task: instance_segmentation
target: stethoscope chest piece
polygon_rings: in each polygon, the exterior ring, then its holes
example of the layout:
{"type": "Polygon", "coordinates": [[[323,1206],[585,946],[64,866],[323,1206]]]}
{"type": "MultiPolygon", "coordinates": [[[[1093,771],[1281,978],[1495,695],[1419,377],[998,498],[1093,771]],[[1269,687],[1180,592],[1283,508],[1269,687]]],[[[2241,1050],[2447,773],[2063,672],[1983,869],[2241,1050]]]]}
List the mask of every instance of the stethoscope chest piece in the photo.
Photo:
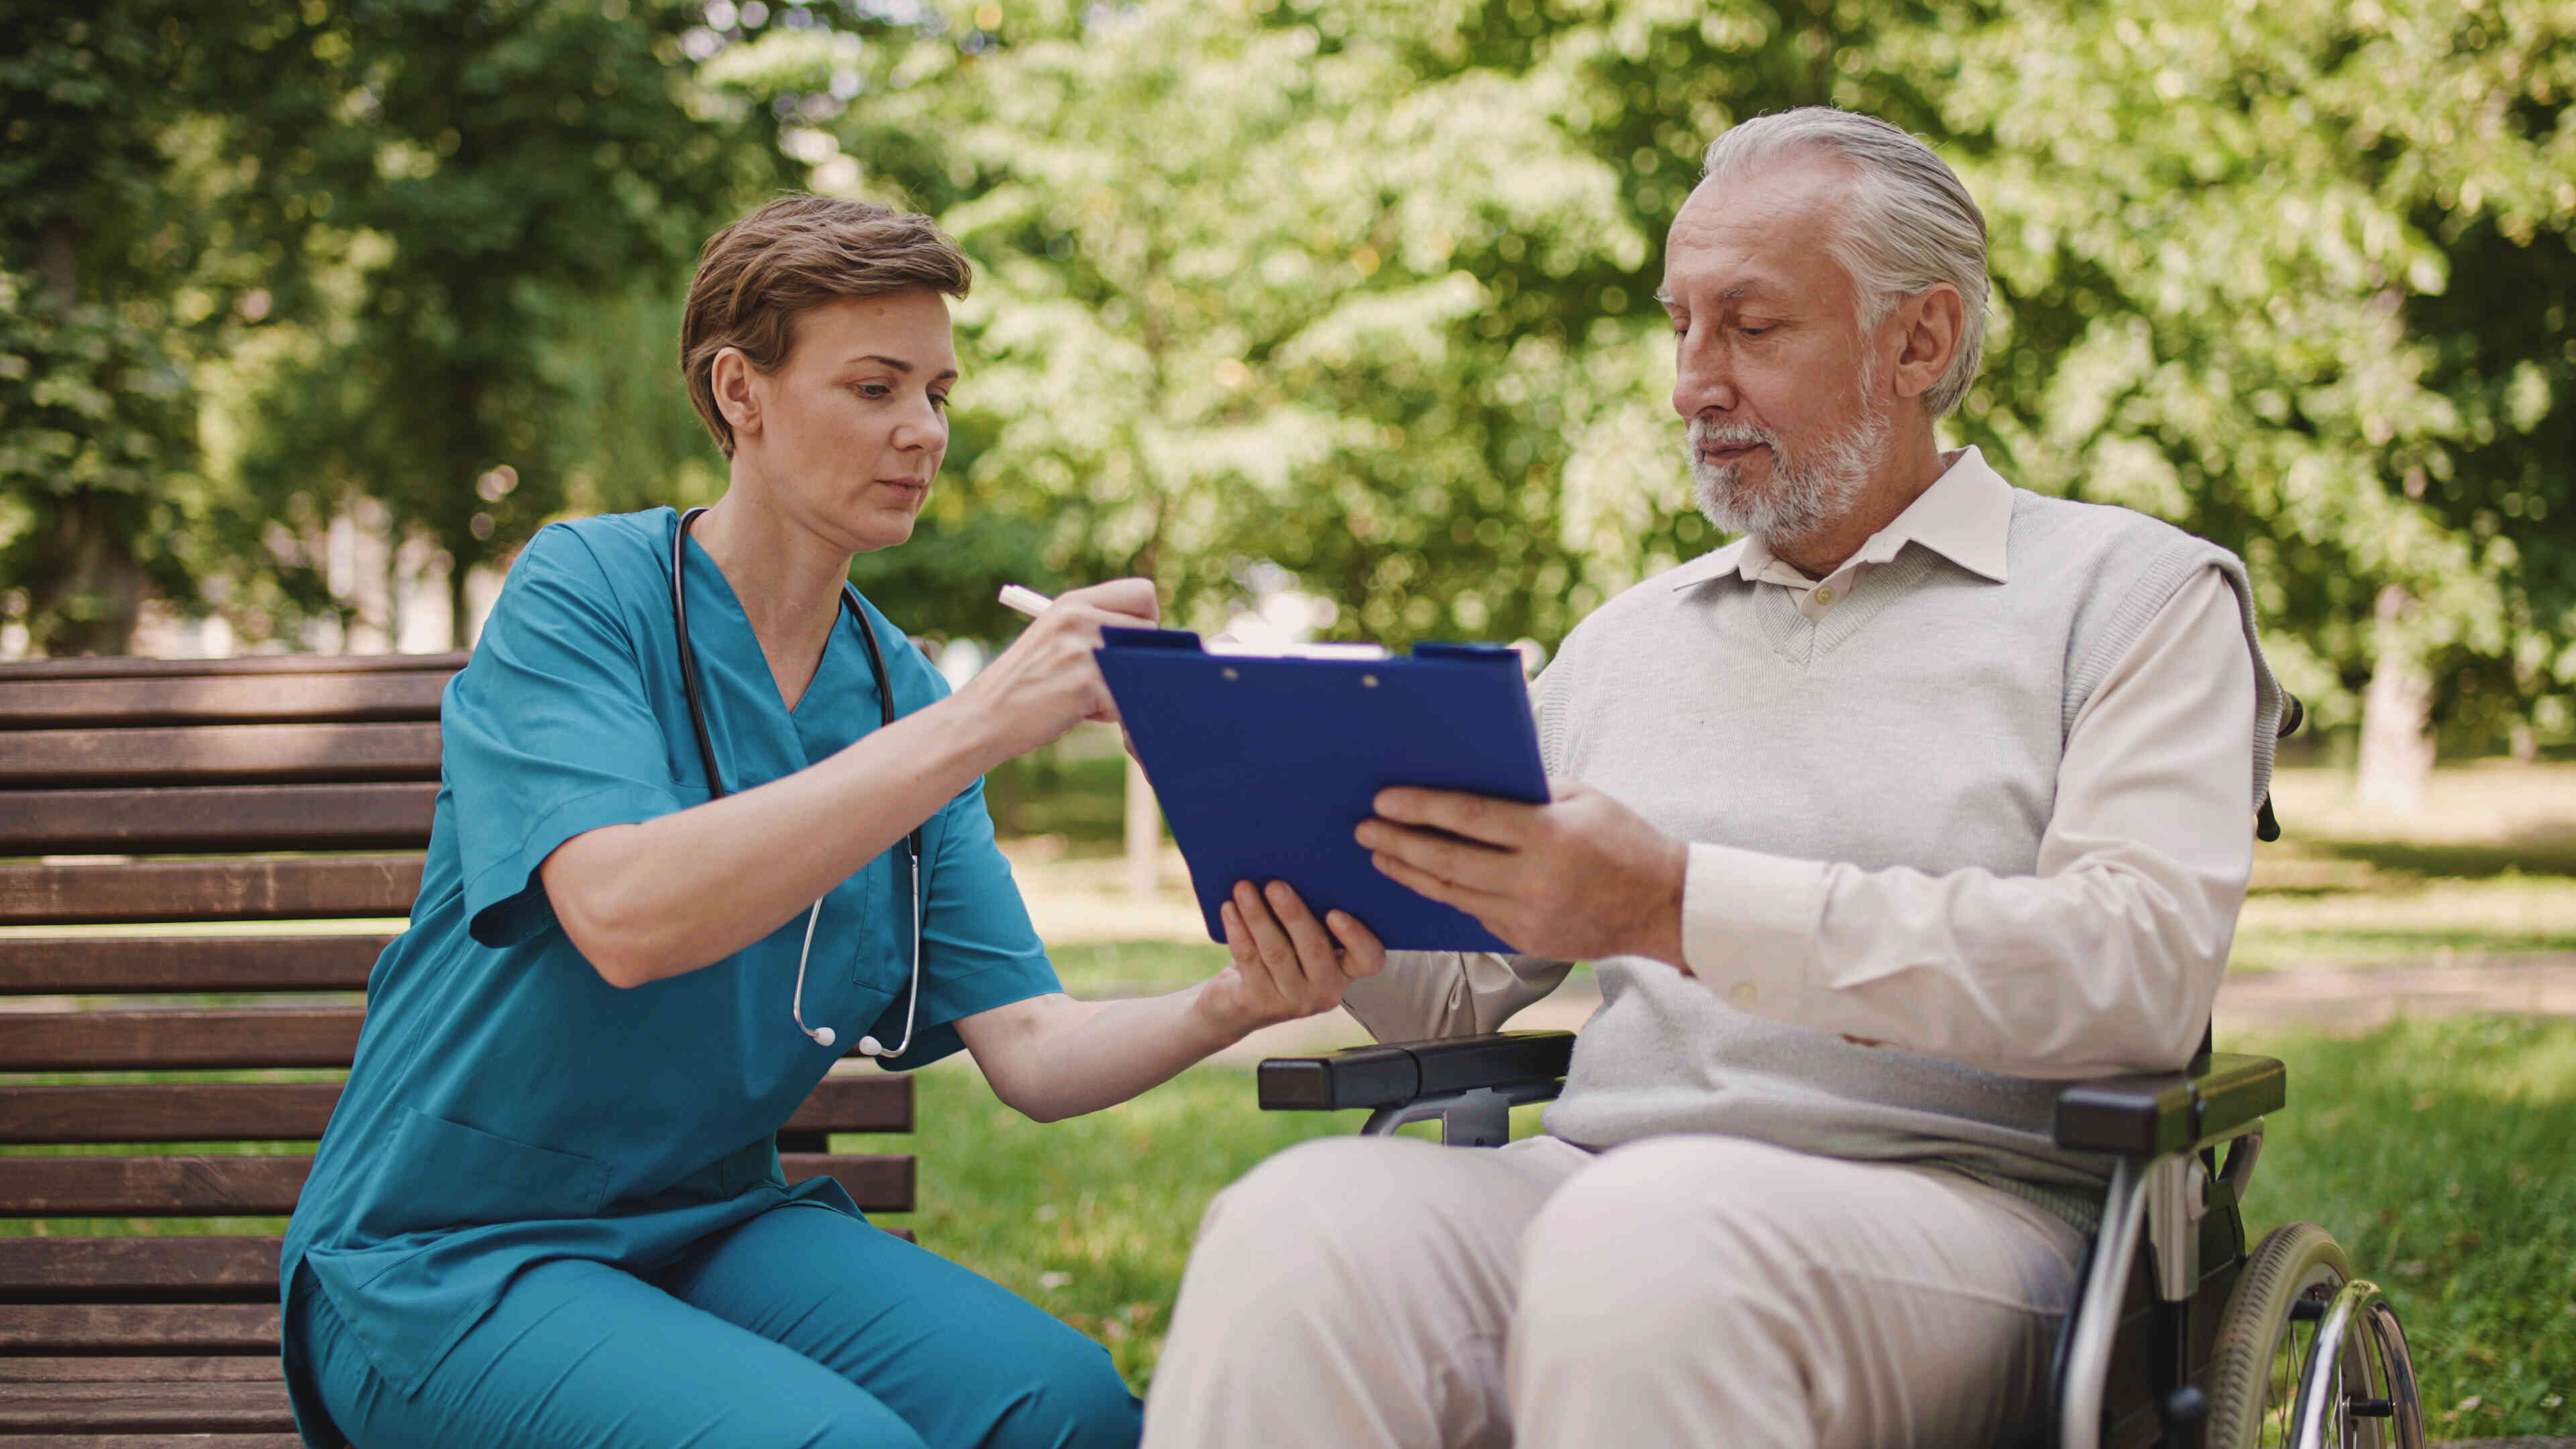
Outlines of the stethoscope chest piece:
{"type": "MultiPolygon", "coordinates": [[[[677,654],[685,698],[712,800],[728,794],[719,768],[706,715],[704,693],[689,630],[685,586],[685,547],[691,526],[706,509],[698,506],[680,513],[672,543],[672,599],[677,637],[677,654]]],[[[912,1042],[919,995],[922,936],[920,878],[923,832],[918,826],[906,836],[905,853],[911,944],[905,1028],[902,1041],[890,1051],[873,1035],[863,1036],[857,1047],[861,1054],[887,1060],[904,1055],[912,1042]]],[[[880,705],[882,727],[891,725],[896,718],[890,677],[881,648],[854,587],[844,582],[841,606],[855,621],[865,646],[880,705]]],[[[819,1046],[830,1048],[837,1043],[837,1033],[830,1026],[808,1027],[801,1014],[802,990],[823,897],[809,909],[791,1002],[791,1017],[798,1029],[819,1046]]]]}

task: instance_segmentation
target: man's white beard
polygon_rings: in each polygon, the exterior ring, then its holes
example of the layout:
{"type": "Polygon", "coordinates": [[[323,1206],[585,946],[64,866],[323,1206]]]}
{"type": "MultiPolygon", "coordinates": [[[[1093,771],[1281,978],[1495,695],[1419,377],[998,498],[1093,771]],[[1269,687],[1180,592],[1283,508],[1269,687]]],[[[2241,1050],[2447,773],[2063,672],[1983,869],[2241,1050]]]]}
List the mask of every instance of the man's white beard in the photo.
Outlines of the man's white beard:
{"type": "Polygon", "coordinates": [[[1847,511],[1866,489],[1873,466],[1883,457],[1891,430],[1885,412],[1864,405],[1860,419],[1801,454],[1793,457],[1769,430],[1741,424],[1719,424],[1705,417],[1693,418],[1688,433],[1691,466],[1699,510],[1720,532],[1752,534],[1769,540],[1794,540],[1807,536],[1847,511]],[[1741,464],[1718,464],[1707,461],[1702,450],[1708,446],[1760,444],[1769,448],[1774,459],[1768,487],[1757,492],[1744,486],[1741,464]]]}

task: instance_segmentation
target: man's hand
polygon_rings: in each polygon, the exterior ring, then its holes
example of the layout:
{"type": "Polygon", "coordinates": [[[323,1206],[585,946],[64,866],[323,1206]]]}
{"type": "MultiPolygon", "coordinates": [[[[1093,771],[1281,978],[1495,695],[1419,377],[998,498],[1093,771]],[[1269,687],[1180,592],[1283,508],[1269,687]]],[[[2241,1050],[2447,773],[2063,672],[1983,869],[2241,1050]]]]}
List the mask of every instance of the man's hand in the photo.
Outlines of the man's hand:
{"type": "Polygon", "coordinates": [[[1430,898],[1463,910],[1521,953],[1573,960],[1623,954],[1649,956],[1684,970],[1681,907],[1689,847],[1666,836],[1615,800],[1578,782],[1557,782],[1553,801],[1536,806],[1475,795],[1410,788],[1382,790],[1374,802],[1378,815],[1360,824],[1355,835],[1383,874],[1430,898]]]}

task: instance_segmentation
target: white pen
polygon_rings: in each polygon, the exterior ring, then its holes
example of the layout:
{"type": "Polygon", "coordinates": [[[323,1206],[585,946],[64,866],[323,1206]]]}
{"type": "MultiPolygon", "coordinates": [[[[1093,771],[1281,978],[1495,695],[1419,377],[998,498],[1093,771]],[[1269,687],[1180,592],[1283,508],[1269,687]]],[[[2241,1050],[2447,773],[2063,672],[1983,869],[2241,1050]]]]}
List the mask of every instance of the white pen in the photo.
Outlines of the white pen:
{"type": "Polygon", "coordinates": [[[1037,618],[1052,604],[1052,600],[1036,591],[1015,583],[1009,583],[1000,588],[999,599],[1001,604],[1031,618],[1037,618]]]}

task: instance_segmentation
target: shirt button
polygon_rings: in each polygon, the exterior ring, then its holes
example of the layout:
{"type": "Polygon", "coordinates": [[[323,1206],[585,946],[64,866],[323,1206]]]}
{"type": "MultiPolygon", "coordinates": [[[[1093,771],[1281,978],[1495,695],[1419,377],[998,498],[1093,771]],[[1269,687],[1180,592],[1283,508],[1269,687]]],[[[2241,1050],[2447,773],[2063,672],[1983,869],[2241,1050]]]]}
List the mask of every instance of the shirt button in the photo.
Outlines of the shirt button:
{"type": "Polygon", "coordinates": [[[1814,593],[1815,600],[1821,605],[1829,606],[1837,599],[1836,590],[1830,585],[1817,587],[1814,593]]]}
{"type": "Polygon", "coordinates": [[[1750,1008],[1757,999],[1758,994],[1756,986],[1749,982],[1738,982],[1729,987],[1727,994],[1730,1001],[1739,1008],[1750,1008]]]}

